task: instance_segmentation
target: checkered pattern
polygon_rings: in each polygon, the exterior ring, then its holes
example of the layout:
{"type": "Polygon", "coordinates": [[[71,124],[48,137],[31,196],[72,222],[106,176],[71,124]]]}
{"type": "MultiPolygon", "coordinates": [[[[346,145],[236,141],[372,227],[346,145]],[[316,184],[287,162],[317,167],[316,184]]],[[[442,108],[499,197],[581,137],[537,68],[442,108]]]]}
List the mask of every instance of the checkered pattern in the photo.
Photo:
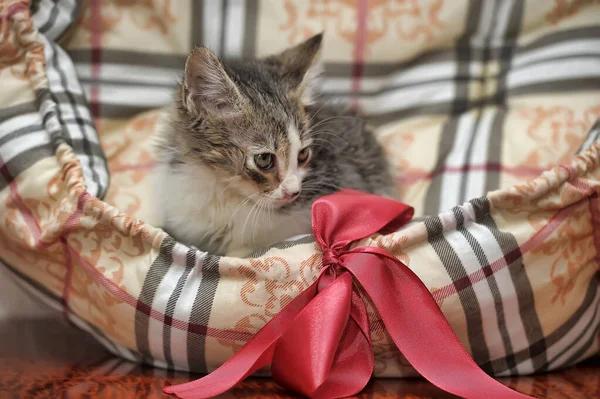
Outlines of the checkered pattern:
{"type": "Polygon", "coordinates": [[[46,127],[49,132],[59,134],[76,153],[81,163],[88,187],[88,193],[102,198],[108,186],[109,177],[104,153],[100,145],[97,133],[82,89],[77,79],[75,70],[72,63],[64,51],[56,44],[41,36],[42,43],[44,44],[47,67],[46,71],[49,82],[49,89],[47,94],[38,94],[38,99],[43,99],[42,110],[46,118],[50,109],[54,111],[60,124],[55,127],[46,127]]]}
{"type": "MultiPolygon", "coordinates": [[[[0,8],[15,42],[25,43],[14,60],[1,59],[0,83],[14,93],[31,90],[16,99],[0,92],[0,260],[31,293],[50,304],[120,357],[165,368],[209,372],[221,364],[318,275],[322,256],[311,235],[288,239],[243,259],[214,256],[180,244],[160,230],[121,211],[142,212],[149,160],[143,150],[155,122],[152,110],[167,103],[191,44],[205,43],[225,58],[263,55],[278,31],[300,22],[281,20],[260,0],[195,1],[191,3],[154,1],[131,5],[93,0],[79,10],[75,1],[36,1],[30,18],[26,2],[12,0],[9,9],[0,8]],[[21,75],[19,67],[30,65],[41,45],[44,67],[21,75]],[[108,183],[106,150],[114,182],[101,202],[108,183]],[[31,17],[39,33],[26,30],[31,17]]],[[[411,158],[423,158],[432,166],[415,174],[423,205],[420,217],[400,232],[366,239],[357,245],[375,245],[404,260],[429,289],[466,349],[486,372],[500,376],[541,372],[577,363],[600,350],[600,200],[600,122],[595,122],[599,112],[600,30],[585,21],[598,7],[564,13],[559,4],[540,22],[531,16],[533,1],[469,1],[463,15],[452,15],[450,26],[435,9],[452,12],[442,0],[416,2],[431,15],[429,23],[448,31],[451,43],[442,35],[408,59],[385,60],[392,48],[382,49],[370,42],[379,9],[362,0],[354,8],[340,10],[356,16],[351,58],[325,60],[324,97],[355,105],[377,126],[383,141],[398,138],[406,128],[413,133],[403,144],[419,143],[419,135],[436,135],[435,145],[426,144],[411,158]],[[568,156],[534,152],[547,141],[533,141],[540,135],[568,156]],[[547,170],[535,179],[514,172],[525,168],[547,170]],[[534,154],[513,164],[514,157],[525,153],[534,154]],[[465,24],[462,32],[452,31],[459,21],[465,24]],[[555,105],[567,101],[570,108],[555,105]]],[[[393,347],[376,312],[368,308],[376,363],[375,376],[409,376],[415,373],[393,347]]],[[[336,2],[313,1],[309,12],[334,18],[336,2]]],[[[399,18],[409,15],[394,2],[386,12],[399,18]]],[[[429,30],[422,26],[401,35],[415,34],[415,41],[429,30]]],[[[404,147],[391,152],[392,162],[402,158],[404,147]]]]}
{"type": "Polygon", "coordinates": [[[70,2],[41,2],[37,5],[38,14],[34,14],[34,23],[41,23],[39,38],[44,47],[48,88],[40,89],[36,94],[36,100],[0,110],[0,158],[4,171],[0,185],[1,190],[23,171],[42,159],[52,157],[58,143],[64,141],[75,151],[81,163],[90,194],[102,198],[108,186],[108,171],[104,153],[100,146],[98,136],[92,120],[88,106],[71,61],[63,49],[44,35],[42,28],[55,36],[65,30],[71,20],[65,20],[65,11],[74,12],[74,8],[69,6],[70,2]],[[53,124],[49,118],[50,114],[57,117],[59,123],[53,124]],[[52,4],[52,10],[46,15],[46,3],[52,4]]]}

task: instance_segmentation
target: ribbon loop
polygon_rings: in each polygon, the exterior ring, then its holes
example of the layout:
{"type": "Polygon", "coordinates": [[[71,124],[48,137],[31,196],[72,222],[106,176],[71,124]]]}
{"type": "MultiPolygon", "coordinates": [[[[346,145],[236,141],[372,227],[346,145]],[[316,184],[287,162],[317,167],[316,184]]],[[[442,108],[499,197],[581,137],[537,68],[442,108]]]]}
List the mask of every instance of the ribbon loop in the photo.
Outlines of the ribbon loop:
{"type": "Polygon", "coordinates": [[[396,201],[349,190],[343,190],[335,194],[321,198],[313,204],[313,229],[315,238],[323,250],[323,269],[314,283],[294,299],[229,360],[214,372],[194,382],[164,388],[165,392],[184,398],[204,399],[222,393],[269,362],[276,383],[312,398],[331,399],[355,395],[363,389],[372,375],[374,363],[369,324],[365,305],[354,282],[359,283],[377,310],[394,343],[418,372],[430,381],[447,392],[470,399],[483,397],[513,399],[523,399],[529,397],[510,389],[491,378],[478,367],[463,347],[425,286],[409,268],[392,255],[379,248],[367,247],[349,248],[350,243],[367,237],[383,229],[397,229],[412,218],[413,209],[396,201]]]}

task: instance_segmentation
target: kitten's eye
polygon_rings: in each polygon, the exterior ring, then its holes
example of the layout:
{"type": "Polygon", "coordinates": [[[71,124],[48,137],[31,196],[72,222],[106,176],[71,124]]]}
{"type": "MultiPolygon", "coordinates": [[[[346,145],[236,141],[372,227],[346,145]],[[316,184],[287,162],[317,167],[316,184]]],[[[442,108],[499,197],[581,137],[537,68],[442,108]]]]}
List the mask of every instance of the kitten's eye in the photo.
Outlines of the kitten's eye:
{"type": "Polygon", "coordinates": [[[258,168],[259,168],[263,170],[269,170],[269,169],[273,168],[275,160],[275,155],[271,153],[263,153],[254,156],[254,161],[258,168]]]}
{"type": "Polygon", "coordinates": [[[311,151],[309,147],[306,147],[299,152],[298,157],[298,162],[300,165],[306,163],[309,158],[311,154],[311,151]]]}

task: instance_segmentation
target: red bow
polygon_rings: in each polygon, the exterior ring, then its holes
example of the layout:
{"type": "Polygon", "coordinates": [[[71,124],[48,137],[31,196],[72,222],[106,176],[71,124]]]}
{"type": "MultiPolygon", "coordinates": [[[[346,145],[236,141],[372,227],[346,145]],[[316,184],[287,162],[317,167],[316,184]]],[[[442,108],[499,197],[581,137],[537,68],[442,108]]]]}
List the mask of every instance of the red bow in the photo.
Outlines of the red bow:
{"type": "Polygon", "coordinates": [[[165,392],[184,398],[209,398],[225,392],[259,369],[270,364],[273,378],[281,386],[312,398],[337,398],[355,395],[363,389],[372,375],[374,363],[367,312],[357,288],[359,284],[377,310],[394,343],[415,369],[436,386],[450,393],[467,398],[491,398],[516,399],[529,397],[510,389],[485,374],[468,355],[425,286],[409,268],[392,255],[376,247],[364,246],[350,249],[350,244],[384,229],[395,230],[412,219],[413,209],[399,202],[350,190],[343,191],[321,198],[313,204],[312,219],[315,238],[323,250],[323,267],[317,281],[299,295],[268,323],[231,358],[215,371],[199,380],[164,388],[165,392]]]}

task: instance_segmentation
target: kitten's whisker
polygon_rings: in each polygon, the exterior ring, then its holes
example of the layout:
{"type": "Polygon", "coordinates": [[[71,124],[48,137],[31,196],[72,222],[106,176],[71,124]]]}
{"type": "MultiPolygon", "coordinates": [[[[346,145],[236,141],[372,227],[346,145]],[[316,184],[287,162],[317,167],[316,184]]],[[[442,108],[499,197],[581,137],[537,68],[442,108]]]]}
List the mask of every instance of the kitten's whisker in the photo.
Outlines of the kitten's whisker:
{"type": "Polygon", "coordinates": [[[255,203],[248,214],[244,223],[243,228],[241,234],[241,242],[244,243],[244,235],[246,227],[247,224],[253,212],[256,208],[257,206],[260,202],[260,199],[259,201],[255,203]]]}
{"type": "Polygon", "coordinates": [[[308,124],[312,123],[313,120],[325,106],[329,104],[337,98],[333,97],[332,97],[321,105],[321,107],[307,120],[308,124]]]}
{"type": "Polygon", "coordinates": [[[338,119],[353,119],[357,120],[364,121],[362,118],[351,116],[333,116],[325,119],[319,122],[313,126],[311,126],[312,131],[313,130],[320,126],[324,125],[326,122],[331,123],[338,119]]]}
{"type": "Polygon", "coordinates": [[[335,144],[328,140],[321,138],[313,138],[313,142],[312,145],[317,148],[325,148],[324,145],[335,146],[335,144]],[[320,144],[314,145],[317,143],[322,143],[320,144]]]}
{"type": "MultiPolygon", "coordinates": [[[[330,130],[318,130],[320,131],[313,133],[316,134],[324,134],[332,136],[338,139],[347,143],[349,142],[344,138],[334,133],[330,130]]],[[[315,139],[313,136],[313,140],[318,139],[321,137],[316,137],[315,139]]]]}
{"type": "Polygon", "coordinates": [[[243,207],[246,204],[254,197],[258,195],[259,195],[259,193],[255,193],[245,198],[237,207],[234,211],[230,218],[228,220],[225,226],[229,225],[235,216],[243,207]]]}
{"type": "Polygon", "coordinates": [[[255,236],[258,218],[258,216],[262,213],[263,209],[263,205],[266,200],[266,198],[261,198],[258,203],[259,205],[255,214],[253,221],[252,233],[252,237],[253,247],[257,248],[256,247],[256,243],[255,236]]]}

